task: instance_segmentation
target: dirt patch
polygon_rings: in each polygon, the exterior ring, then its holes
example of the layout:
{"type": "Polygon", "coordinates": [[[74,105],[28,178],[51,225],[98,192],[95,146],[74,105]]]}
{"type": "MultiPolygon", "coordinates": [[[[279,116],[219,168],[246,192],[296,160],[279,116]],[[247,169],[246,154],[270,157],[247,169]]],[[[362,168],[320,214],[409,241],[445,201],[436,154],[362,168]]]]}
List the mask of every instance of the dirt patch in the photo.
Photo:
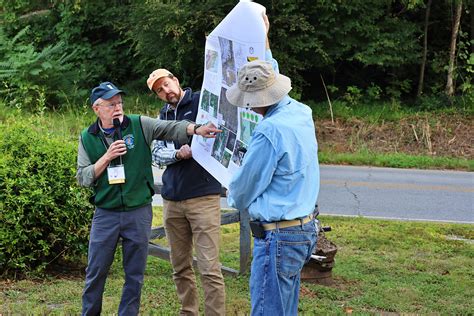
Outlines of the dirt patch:
{"type": "Polygon", "coordinates": [[[343,291],[347,291],[351,293],[355,296],[359,295],[361,293],[360,291],[360,287],[358,282],[354,280],[348,280],[342,277],[338,276],[333,276],[333,283],[330,287],[343,291]]]}
{"type": "Polygon", "coordinates": [[[360,150],[367,150],[382,153],[403,153],[413,155],[426,155],[444,157],[454,157],[470,159],[474,159],[474,153],[472,132],[474,125],[472,119],[459,116],[446,115],[433,117],[426,115],[417,115],[394,122],[380,122],[372,123],[353,118],[347,120],[336,119],[333,125],[330,119],[316,120],[317,137],[320,150],[338,153],[356,152],[360,150]]]}
{"type": "Polygon", "coordinates": [[[300,297],[316,298],[317,297],[317,293],[312,291],[302,284],[300,286],[300,293],[299,291],[300,297]]]}
{"type": "Polygon", "coordinates": [[[70,280],[85,279],[85,270],[86,266],[84,264],[62,263],[53,263],[45,270],[41,272],[23,273],[17,273],[13,272],[9,274],[2,275],[2,279],[0,281],[0,288],[8,286],[11,284],[15,285],[17,281],[26,280],[30,282],[37,283],[44,283],[45,280],[54,279],[70,280]]]}

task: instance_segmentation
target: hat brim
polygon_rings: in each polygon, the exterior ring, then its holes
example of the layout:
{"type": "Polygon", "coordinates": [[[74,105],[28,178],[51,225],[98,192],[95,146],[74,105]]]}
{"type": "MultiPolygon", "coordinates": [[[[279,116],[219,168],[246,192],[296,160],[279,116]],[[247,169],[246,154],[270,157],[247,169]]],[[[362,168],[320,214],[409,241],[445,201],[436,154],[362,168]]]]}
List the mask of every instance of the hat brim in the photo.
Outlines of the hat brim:
{"type": "Polygon", "coordinates": [[[171,72],[166,69],[158,69],[152,72],[147,80],[147,85],[150,90],[150,91],[154,91],[153,88],[154,84],[160,79],[166,77],[174,77],[174,76],[171,72]],[[151,76],[156,73],[156,76],[151,76]]]}
{"type": "Polygon", "coordinates": [[[107,92],[99,98],[101,98],[107,100],[120,93],[124,93],[125,94],[122,90],[116,89],[112,90],[111,90],[107,92]]]}
{"type": "Polygon", "coordinates": [[[269,106],[275,104],[284,98],[292,88],[290,78],[281,74],[277,74],[276,79],[274,84],[266,88],[260,90],[247,92],[239,89],[238,84],[235,84],[227,90],[226,95],[229,102],[234,105],[240,107],[246,107],[253,108],[269,106]]]}

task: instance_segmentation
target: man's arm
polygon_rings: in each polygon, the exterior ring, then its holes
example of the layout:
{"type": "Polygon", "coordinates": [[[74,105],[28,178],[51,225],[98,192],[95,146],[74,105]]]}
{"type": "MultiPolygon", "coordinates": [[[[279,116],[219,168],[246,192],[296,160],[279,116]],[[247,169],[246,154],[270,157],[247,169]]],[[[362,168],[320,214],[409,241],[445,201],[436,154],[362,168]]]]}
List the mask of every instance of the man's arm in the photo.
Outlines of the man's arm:
{"type": "MultiPolygon", "coordinates": [[[[162,168],[177,162],[179,160],[177,156],[178,150],[174,148],[174,143],[172,148],[168,146],[168,142],[160,140],[152,140],[152,162],[154,165],[162,168]]],[[[163,120],[167,120],[165,112],[160,112],[158,119],[163,120]]],[[[165,111],[168,109],[169,105],[165,105],[166,108],[165,111]]]]}
{"type": "Polygon", "coordinates": [[[278,158],[271,142],[261,133],[255,133],[245,155],[242,165],[233,176],[229,185],[228,200],[229,205],[240,210],[247,209],[253,201],[254,201],[266,190],[270,183],[277,166],[278,158]]]}
{"type": "Polygon", "coordinates": [[[269,40],[268,36],[270,25],[268,17],[264,12],[262,15],[266,30],[266,34],[265,53],[265,60],[271,63],[272,64],[272,68],[278,73],[279,73],[279,68],[278,63],[273,57],[270,48],[269,40]]]}
{"type": "Polygon", "coordinates": [[[100,177],[112,160],[126,153],[126,148],[124,140],[118,140],[112,143],[109,147],[105,154],[94,164],[92,164],[88,155],[82,143],[82,139],[80,137],[79,141],[78,152],[77,167],[76,178],[79,184],[79,185],[87,187],[93,186],[97,178],[100,177]]]}
{"type": "Polygon", "coordinates": [[[83,146],[82,142],[82,138],[80,136],[79,141],[78,150],[76,178],[80,186],[89,187],[93,185],[95,181],[95,175],[94,166],[91,162],[89,157],[83,146]]]}
{"type": "Polygon", "coordinates": [[[196,129],[195,128],[197,124],[186,121],[168,121],[155,119],[145,116],[141,116],[140,118],[146,142],[150,146],[153,139],[168,140],[176,140],[181,143],[188,143],[188,137],[196,134],[206,138],[215,138],[215,134],[222,131],[217,129],[211,124],[202,126],[196,129]]]}
{"type": "Polygon", "coordinates": [[[179,161],[176,156],[178,150],[177,150],[173,148],[168,148],[165,141],[158,140],[154,140],[152,144],[152,162],[156,165],[161,166],[159,167],[166,166],[167,166],[176,162],[179,161]]]}

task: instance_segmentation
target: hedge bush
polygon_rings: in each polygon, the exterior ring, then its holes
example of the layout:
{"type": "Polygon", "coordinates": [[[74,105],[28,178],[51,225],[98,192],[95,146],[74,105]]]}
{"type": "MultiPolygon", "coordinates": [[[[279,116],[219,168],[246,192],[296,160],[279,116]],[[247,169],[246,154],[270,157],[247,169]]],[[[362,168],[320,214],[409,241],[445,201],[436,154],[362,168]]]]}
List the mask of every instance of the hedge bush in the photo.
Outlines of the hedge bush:
{"type": "Polygon", "coordinates": [[[59,260],[69,262],[74,261],[87,252],[88,232],[94,208],[88,202],[89,191],[78,187],[75,178],[75,170],[77,150],[77,143],[59,137],[28,122],[0,124],[0,274],[15,272],[25,273],[33,271],[41,271],[49,265],[59,260]]]}

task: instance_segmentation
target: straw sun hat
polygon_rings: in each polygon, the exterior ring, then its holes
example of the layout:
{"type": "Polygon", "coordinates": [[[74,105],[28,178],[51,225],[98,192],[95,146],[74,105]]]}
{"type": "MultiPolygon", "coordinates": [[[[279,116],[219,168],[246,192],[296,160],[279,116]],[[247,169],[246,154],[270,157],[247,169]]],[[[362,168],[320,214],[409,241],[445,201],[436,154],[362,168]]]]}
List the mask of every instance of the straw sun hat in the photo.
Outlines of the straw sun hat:
{"type": "Polygon", "coordinates": [[[269,106],[279,102],[291,89],[291,79],[275,72],[272,67],[272,64],[266,61],[256,60],[243,65],[238,72],[238,82],[226,91],[226,97],[230,103],[239,107],[248,107],[252,108],[269,106]]]}

